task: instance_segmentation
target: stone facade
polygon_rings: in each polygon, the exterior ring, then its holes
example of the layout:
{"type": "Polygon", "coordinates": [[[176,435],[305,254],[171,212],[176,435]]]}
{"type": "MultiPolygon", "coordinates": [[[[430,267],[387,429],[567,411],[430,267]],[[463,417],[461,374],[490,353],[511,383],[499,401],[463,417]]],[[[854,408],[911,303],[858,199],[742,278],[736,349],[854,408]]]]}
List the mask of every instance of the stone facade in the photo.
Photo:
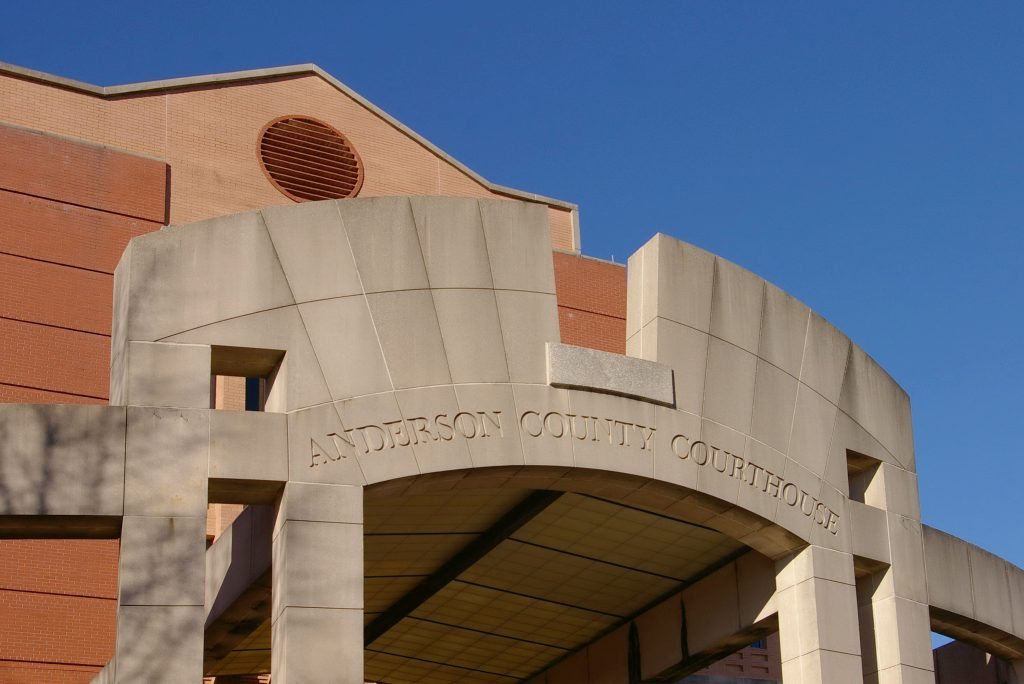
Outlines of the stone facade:
{"type": "MultiPolygon", "coordinates": [[[[142,224],[92,299],[112,285],[109,389],[84,396],[110,405],[0,404],[0,535],[10,538],[118,539],[116,584],[91,595],[117,614],[110,654],[89,655],[98,682],[189,682],[270,672],[274,682],[451,681],[611,682],[676,681],[777,632],[780,663],[760,674],[793,682],[936,682],[929,633],[935,628],[1005,659],[1002,676],[1020,678],[1024,653],[1024,570],[921,523],[909,398],[884,370],[832,325],[784,292],[727,260],[660,234],[630,257],[628,269],[551,249],[578,248],[572,205],[493,187],[314,69],[221,78],[222,87],[180,82],[137,86],[132,99],[11,70],[5,89],[51,103],[36,125],[94,140],[71,143],[10,127],[3,134],[51,159],[41,172],[26,166],[7,203],[38,194],[32,184],[65,145],[68,159],[128,169],[152,191],[122,198],[155,212],[157,192],[149,177],[167,165],[93,147],[124,129],[122,142],[170,161],[169,228],[142,224]],[[262,119],[296,102],[342,126],[368,162],[361,197],[290,205],[251,178],[243,140],[253,121],[222,116],[209,134],[227,148],[214,155],[179,131],[190,115],[244,102],[262,119]],[[259,395],[252,411],[228,411],[229,378],[249,378],[259,395]],[[231,505],[239,514],[208,547],[211,505],[231,505]],[[203,169],[221,163],[239,192],[210,192],[203,169]],[[133,125],[163,111],[163,143],[133,125]],[[86,124],[63,111],[76,106],[86,124]]],[[[25,297],[15,303],[34,326],[91,325],[25,297]]],[[[31,402],[72,393],[30,369],[17,385],[31,402]]],[[[62,669],[30,654],[8,671],[13,682],[62,669]]],[[[58,542],[8,541],[26,559],[52,552],[58,542]]],[[[0,116],[24,125],[24,101],[13,97],[0,116]]],[[[57,219],[33,225],[32,250],[57,219]]],[[[104,205],[118,207],[118,190],[100,190],[104,205]]],[[[44,201],[77,203],[74,188],[44,201]]]]}

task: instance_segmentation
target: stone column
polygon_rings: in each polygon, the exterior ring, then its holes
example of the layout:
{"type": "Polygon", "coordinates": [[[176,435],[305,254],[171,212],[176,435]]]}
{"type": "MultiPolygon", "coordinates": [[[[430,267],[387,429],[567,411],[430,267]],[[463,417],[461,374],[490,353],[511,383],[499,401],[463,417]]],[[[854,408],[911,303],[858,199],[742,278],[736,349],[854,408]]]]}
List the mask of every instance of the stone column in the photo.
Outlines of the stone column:
{"type": "Polygon", "coordinates": [[[363,525],[362,487],[289,482],[286,486],[277,504],[273,543],[272,677],[274,684],[316,684],[321,682],[363,684],[363,525]]]}
{"type": "Polygon", "coordinates": [[[887,463],[879,463],[865,488],[865,504],[884,510],[891,561],[890,567],[858,579],[857,586],[865,683],[873,684],[935,684],[927,590],[925,582],[924,545],[917,490],[916,475],[887,463]]]}
{"type": "Polygon", "coordinates": [[[204,624],[205,526],[208,500],[210,348],[203,346],[129,342],[122,398],[128,402],[125,465],[124,511],[119,558],[119,593],[116,645],[112,682],[199,682],[202,677],[204,624]]]}
{"type": "Polygon", "coordinates": [[[776,567],[776,598],[779,620],[783,679],[786,684],[858,684],[863,683],[854,570],[852,555],[816,546],[810,546],[778,561],[776,567]]]}

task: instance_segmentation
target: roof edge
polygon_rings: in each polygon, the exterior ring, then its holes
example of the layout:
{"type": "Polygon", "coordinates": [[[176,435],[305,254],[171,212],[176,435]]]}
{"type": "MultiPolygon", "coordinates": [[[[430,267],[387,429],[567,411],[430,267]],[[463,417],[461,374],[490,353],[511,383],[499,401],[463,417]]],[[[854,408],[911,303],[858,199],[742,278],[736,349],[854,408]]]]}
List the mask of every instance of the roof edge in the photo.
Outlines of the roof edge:
{"type": "Polygon", "coordinates": [[[7,63],[0,61],[0,72],[66,89],[104,98],[168,91],[213,84],[230,84],[286,76],[309,74],[316,75],[375,114],[443,160],[453,165],[472,179],[494,193],[517,199],[535,202],[570,211],[574,215],[573,246],[577,251],[581,248],[578,224],[578,205],[573,203],[493,183],[451,156],[430,141],[384,111],[315,64],[311,63],[142,82],[112,86],[99,86],[7,63]]]}

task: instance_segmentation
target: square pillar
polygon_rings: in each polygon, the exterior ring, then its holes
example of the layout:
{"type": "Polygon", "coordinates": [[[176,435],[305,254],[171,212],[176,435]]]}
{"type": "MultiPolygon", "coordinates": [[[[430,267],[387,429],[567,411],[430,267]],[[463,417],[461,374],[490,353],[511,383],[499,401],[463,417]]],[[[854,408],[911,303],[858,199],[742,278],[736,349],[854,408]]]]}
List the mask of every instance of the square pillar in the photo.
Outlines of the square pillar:
{"type": "Polygon", "coordinates": [[[363,487],[289,482],[286,486],[277,504],[273,538],[272,677],[274,684],[363,684],[363,487]]]}
{"type": "Polygon", "coordinates": [[[787,684],[859,684],[863,683],[853,555],[816,546],[810,546],[778,561],[776,565],[776,597],[779,620],[783,681],[787,684]]]}
{"type": "Polygon", "coordinates": [[[205,531],[206,527],[209,414],[206,410],[146,407],[128,407],[125,478],[125,512],[122,523],[119,565],[119,592],[114,670],[116,682],[199,682],[202,676],[204,625],[205,531]]]}

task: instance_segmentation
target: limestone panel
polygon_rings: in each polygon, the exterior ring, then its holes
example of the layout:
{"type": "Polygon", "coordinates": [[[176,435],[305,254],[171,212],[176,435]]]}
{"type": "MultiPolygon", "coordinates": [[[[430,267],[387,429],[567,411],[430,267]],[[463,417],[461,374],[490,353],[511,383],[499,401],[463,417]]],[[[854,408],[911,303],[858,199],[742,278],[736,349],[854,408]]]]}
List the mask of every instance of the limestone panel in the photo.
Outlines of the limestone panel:
{"type": "Polygon", "coordinates": [[[663,317],[705,332],[710,332],[712,301],[712,286],[714,275],[715,257],[710,253],[659,233],[647,244],[653,247],[652,263],[648,263],[646,251],[644,257],[645,287],[643,291],[644,310],[652,313],[644,315],[643,323],[654,317],[663,317]],[[651,273],[647,275],[648,266],[653,267],[651,273]]]}
{"type": "Polygon", "coordinates": [[[172,227],[136,238],[133,242],[130,270],[130,312],[128,336],[129,340],[152,341],[219,321],[292,304],[294,300],[261,216],[257,211],[207,220],[180,227],[172,227]]]}
{"type": "Polygon", "coordinates": [[[509,382],[509,374],[495,294],[490,290],[453,289],[449,290],[433,290],[432,295],[453,383],[474,382],[509,382]]]}
{"type": "Polygon", "coordinates": [[[210,415],[210,448],[209,477],[214,478],[285,482],[288,478],[287,416],[283,414],[257,412],[213,411],[210,415]]]}
{"type": "Polygon", "coordinates": [[[654,360],[667,365],[673,369],[676,404],[677,408],[696,414],[700,414],[704,395],[709,338],[708,334],[670,320],[659,318],[649,323],[643,333],[643,345],[642,358],[654,360]]]}
{"type": "Polygon", "coordinates": [[[792,424],[792,434],[788,456],[819,476],[824,476],[830,445],[833,435],[837,410],[835,406],[805,385],[801,385],[797,392],[796,406],[792,424]]]}
{"type": "Polygon", "coordinates": [[[125,516],[123,520],[119,569],[119,603],[122,607],[132,605],[163,606],[200,606],[204,604],[205,542],[205,518],[125,516]]]}
{"type": "Polygon", "coordinates": [[[929,604],[969,618],[975,617],[972,593],[963,590],[964,579],[971,576],[968,554],[968,544],[952,536],[929,527],[923,527],[927,574],[927,588],[929,604]]]}
{"type": "MultiPolygon", "coordinates": [[[[360,441],[357,448],[354,437],[349,434],[334,405],[329,403],[288,414],[288,437],[289,481],[361,485],[366,482],[356,455],[357,449],[362,449],[365,443],[360,441]]],[[[362,423],[351,423],[352,430],[362,423]]]]}
{"type": "Polygon", "coordinates": [[[428,283],[416,227],[408,198],[400,197],[346,199],[337,203],[344,227],[348,236],[363,289],[366,293],[428,288],[428,283]]]}
{"type": "Polygon", "coordinates": [[[430,288],[492,288],[493,284],[479,205],[477,201],[463,198],[445,197],[411,197],[410,201],[426,268],[430,288]]]}
{"type": "Polygon", "coordinates": [[[831,324],[819,315],[811,311],[809,320],[800,379],[832,402],[838,403],[851,347],[850,340],[831,324]]]}
{"type": "Polygon", "coordinates": [[[557,302],[554,295],[529,292],[495,291],[501,329],[509,371],[509,379],[515,383],[546,383],[546,343],[560,341],[557,302]]]}
{"type": "Polygon", "coordinates": [[[657,480],[674,483],[692,489],[697,489],[698,466],[690,454],[691,445],[701,439],[701,421],[696,415],[664,407],[656,407],[655,412],[656,431],[654,449],[654,475],[657,480]]]}
{"type": "Polygon", "coordinates": [[[848,517],[845,523],[851,530],[851,544],[850,549],[853,555],[889,564],[891,559],[888,541],[887,520],[885,511],[856,501],[849,501],[847,507],[848,517]]]}
{"type": "Polygon", "coordinates": [[[0,512],[7,515],[121,515],[123,511],[126,410],[122,407],[53,405],[3,404],[0,408],[0,512]]]}
{"type": "Polygon", "coordinates": [[[971,586],[976,617],[986,624],[1011,633],[1014,629],[1012,611],[1011,598],[1007,576],[1007,563],[1003,560],[971,544],[968,554],[971,571],[971,586]]]}
{"type": "Polygon", "coordinates": [[[668,406],[674,405],[672,369],[663,364],[585,348],[555,343],[547,343],[548,381],[550,385],[631,397],[668,406]]]}
{"type": "Polygon", "coordinates": [[[504,290],[518,290],[551,294],[555,294],[554,270],[548,235],[549,230],[545,207],[535,204],[497,200],[480,200],[479,204],[494,288],[504,290]]]}
{"type": "Polygon", "coordinates": [[[561,417],[545,418],[545,430],[552,436],[562,435],[561,439],[568,441],[572,446],[575,466],[580,467],[654,477],[655,423],[655,406],[620,397],[589,392],[569,391],[569,411],[561,417]]]}
{"type": "Polygon", "coordinates": [[[928,594],[925,586],[920,579],[926,576],[923,542],[923,532],[921,523],[917,520],[889,513],[888,524],[892,560],[894,592],[898,596],[922,603],[928,603],[928,594]]]}
{"type": "Polygon", "coordinates": [[[708,364],[704,395],[703,416],[744,433],[749,433],[751,421],[756,365],[756,356],[717,338],[710,338],[708,354],[708,364]]]}
{"type": "Polygon", "coordinates": [[[177,344],[142,342],[128,342],[124,399],[126,404],[138,406],[160,406],[186,408],[211,408],[210,378],[211,372],[211,351],[209,346],[192,344],[177,344]]]}
{"type": "Polygon", "coordinates": [[[210,410],[137,407],[127,407],[124,515],[205,517],[207,508],[207,486],[209,462],[210,410]]]}
{"type": "Polygon", "coordinates": [[[450,386],[442,386],[395,392],[401,413],[405,420],[407,435],[394,434],[393,439],[400,445],[404,442],[410,445],[421,473],[470,468],[472,464],[468,444],[472,441],[489,439],[492,433],[497,434],[498,428],[494,423],[494,416],[485,410],[461,412],[454,388],[450,386]]]}
{"type": "Polygon", "coordinates": [[[737,503],[747,456],[746,451],[747,439],[745,435],[728,427],[709,420],[702,420],[701,438],[704,443],[702,449],[692,445],[690,456],[699,466],[697,489],[702,492],[728,503],[737,503]]]}
{"type": "Polygon", "coordinates": [[[392,384],[381,346],[379,342],[366,297],[356,296],[307,303],[299,306],[299,311],[333,399],[342,399],[391,390],[392,384]]]}
{"type": "Polygon", "coordinates": [[[785,454],[789,449],[790,430],[793,423],[793,414],[797,393],[797,379],[764,360],[758,359],[757,363],[754,388],[754,400],[750,435],[785,454]]]}
{"type": "Polygon", "coordinates": [[[352,571],[358,565],[361,569],[363,552],[363,539],[362,524],[329,523],[292,520],[279,521],[273,548],[274,558],[273,619],[278,620],[283,610],[294,607],[329,609],[347,608],[361,610],[363,606],[362,571],[352,571]]]}
{"type": "Polygon", "coordinates": [[[838,407],[848,414],[886,447],[903,467],[914,471],[914,452],[909,397],[879,365],[860,349],[853,347],[838,407]]]}
{"type": "Polygon", "coordinates": [[[352,451],[367,484],[418,474],[419,470],[415,456],[410,431],[417,429],[405,421],[394,393],[389,392],[335,403],[336,407],[346,432],[339,433],[332,439],[341,451],[352,451]],[[347,437],[350,444],[346,444],[341,434],[347,437]]]}
{"type": "Polygon", "coordinates": [[[799,377],[810,313],[808,307],[770,283],[766,283],[762,329],[758,350],[758,355],[793,376],[799,377]]]}
{"type": "Polygon", "coordinates": [[[557,389],[539,385],[513,385],[513,390],[526,465],[574,466],[571,438],[566,438],[564,430],[557,429],[564,426],[564,416],[570,412],[568,390],[557,389]],[[551,427],[556,428],[553,433],[551,427]]]}
{"type": "MultiPolygon", "coordinates": [[[[468,440],[472,463],[475,468],[494,466],[517,466],[525,464],[514,394],[511,385],[499,384],[469,384],[456,386],[455,391],[460,411],[476,414],[483,410],[488,416],[488,434],[486,438],[468,440]],[[493,422],[497,422],[497,430],[493,428],[493,422]]],[[[483,416],[479,421],[482,426],[483,416]]]]}
{"type": "Polygon", "coordinates": [[[743,478],[739,487],[737,503],[746,509],[770,521],[775,519],[779,503],[777,497],[772,495],[776,490],[769,485],[768,479],[781,476],[784,472],[786,461],[784,454],[756,440],[752,439],[747,442],[747,464],[743,472],[743,478]]]}
{"type": "Polygon", "coordinates": [[[202,680],[204,611],[202,605],[194,606],[120,606],[117,617],[116,670],[117,681],[125,683],[144,682],[160,683],[197,682],[202,680]]]}
{"type": "Polygon", "coordinates": [[[332,679],[340,684],[361,684],[363,680],[363,614],[361,610],[336,610],[287,607],[273,625],[272,636],[272,674],[275,684],[301,684],[320,681],[326,671],[331,673],[332,679]],[[311,646],[322,642],[323,635],[330,635],[331,648],[318,648],[311,646]]]}
{"type": "Polygon", "coordinates": [[[346,232],[341,220],[337,204],[333,201],[300,203],[262,209],[261,213],[294,297],[297,303],[361,294],[362,288],[346,232]]]}
{"type": "Polygon", "coordinates": [[[712,293],[711,334],[754,354],[758,351],[763,303],[764,281],[748,271],[721,258],[716,258],[712,293]]]}
{"type": "Polygon", "coordinates": [[[367,296],[370,310],[393,385],[397,389],[444,384],[450,384],[452,380],[431,293],[425,289],[400,292],[384,292],[367,296]]]}

